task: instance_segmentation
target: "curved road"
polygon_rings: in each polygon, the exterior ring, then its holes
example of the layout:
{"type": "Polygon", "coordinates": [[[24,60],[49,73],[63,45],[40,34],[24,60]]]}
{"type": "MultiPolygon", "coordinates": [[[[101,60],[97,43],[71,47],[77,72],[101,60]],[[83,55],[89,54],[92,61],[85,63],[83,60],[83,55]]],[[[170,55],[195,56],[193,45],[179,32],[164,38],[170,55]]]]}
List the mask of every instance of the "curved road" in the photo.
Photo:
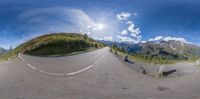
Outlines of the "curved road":
{"type": "Polygon", "coordinates": [[[25,62],[24,62],[19,58],[14,59],[10,62],[6,62],[0,63],[0,99],[200,99],[200,81],[199,74],[200,76],[200,71],[196,71],[195,73],[177,78],[169,78],[165,79],[159,78],[154,78],[149,76],[143,75],[133,70],[128,65],[124,64],[121,60],[111,53],[109,52],[109,48],[106,48],[74,56],[59,57],[53,58],[36,57],[24,55],[21,55],[25,62]],[[42,70],[46,72],[55,73],[69,73],[78,71],[82,70],[90,65],[90,68],[84,71],[72,76],[66,76],[56,77],[39,73],[37,70],[42,70]],[[26,63],[35,66],[36,70],[29,67],[26,63]]]}
{"type": "Polygon", "coordinates": [[[69,76],[73,75],[78,74],[85,71],[89,69],[95,65],[100,61],[106,56],[106,52],[108,48],[104,48],[99,50],[85,53],[81,54],[64,57],[36,57],[27,55],[19,54],[19,59],[23,62],[29,67],[33,70],[38,72],[41,73],[51,76],[69,76]]]}

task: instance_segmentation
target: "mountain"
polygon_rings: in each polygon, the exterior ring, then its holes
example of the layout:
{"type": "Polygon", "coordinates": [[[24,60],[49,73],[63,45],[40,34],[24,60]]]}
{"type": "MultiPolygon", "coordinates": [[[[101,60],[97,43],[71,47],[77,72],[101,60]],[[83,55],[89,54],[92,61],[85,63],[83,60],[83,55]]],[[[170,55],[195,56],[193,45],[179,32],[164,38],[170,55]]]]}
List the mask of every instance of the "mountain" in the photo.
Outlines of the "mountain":
{"type": "MultiPolygon", "coordinates": [[[[171,40],[172,41],[168,41],[152,42],[141,43],[133,47],[137,49],[138,50],[134,50],[130,51],[132,50],[129,51],[133,53],[138,53],[150,55],[155,56],[153,55],[157,56],[161,56],[164,57],[168,59],[172,59],[185,60],[200,56],[200,47],[196,46],[192,44],[188,44],[183,42],[171,40]]],[[[133,48],[128,48],[131,49],[133,48]]]]}
{"type": "Polygon", "coordinates": [[[99,42],[109,46],[110,46],[115,42],[111,41],[101,40],[97,40],[97,42],[99,42]]]}
{"type": "MultiPolygon", "coordinates": [[[[195,45],[182,42],[173,40],[169,41],[163,41],[149,42],[136,44],[128,42],[116,42],[117,45],[119,49],[123,48],[127,52],[134,55],[139,54],[151,56],[158,56],[166,59],[173,60],[183,60],[192,59],[198,57],[200,57],[200,47],[195,45]]],[[[109,42],[109,45],[111,45],[111,42],[109,42]]]]}
{"type": "Polygon", "coordinates": [[[2,55],[6,53],[7,51],[7,50],[1,47],[0,48],[0,55],[2,55]]]}
{"type": "Polygon", "coordinates": [[[148,42],[143,44],[139,44],[139,46],[143,49],[139,51],[139,53],[143,53],[153,55],[157,55],[164,56],[170,59],[190,59],[194,57],[199,57],[200,55],[200,47],[197,46],[192,44],[188,44],[183,42],[171,40],[172,41],[168,41],[152,42],[148,42]]]}
{"type": "Polygon", "coordinates": [[[76,52],[85,51],[92,49],[96,49],[104,46],[103,44],[98,42],[91,38],[86,35],[74,33],[56,33],[52,34],[49,34],[37,37],[22,44],[4,56],[6,58],[15,56],[19,53],[23,53],[25,54],[41,56],[52,55],[61,55],[68,54],[76,52]]]}

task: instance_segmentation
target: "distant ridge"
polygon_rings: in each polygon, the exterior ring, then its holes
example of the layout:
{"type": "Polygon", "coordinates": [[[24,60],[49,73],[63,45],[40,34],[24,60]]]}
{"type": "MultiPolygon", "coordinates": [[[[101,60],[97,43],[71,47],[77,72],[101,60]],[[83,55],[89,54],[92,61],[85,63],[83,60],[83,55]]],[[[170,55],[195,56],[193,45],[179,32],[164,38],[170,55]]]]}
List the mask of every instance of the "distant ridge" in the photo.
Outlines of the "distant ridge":
{"type": "MultiPolygon", "coordinates": [[[[139,54],[145,57],[147,56],[151,57],[158,56],[166,59],[173,60],[187,60],[195,58],[200,57],[200,47],[196,45],[186,43],[179,41],[172,40],[168,41],[164,41],[160,40],[162,41],[156,42],[152,41],[150,42],[136,44],[128,42],[115,42],[120,49],[124,49],[127,53],[136,55],[139,54]]],[[[114,42],[105,41],[101,41],[109,45],[112,45],[114,42]]]]}
{"type": "Polygon", "coordinates": [[[0,48],[0,56],[6,53],[7,52],[9,52],[7,50],[1,47],[0,48]]]}

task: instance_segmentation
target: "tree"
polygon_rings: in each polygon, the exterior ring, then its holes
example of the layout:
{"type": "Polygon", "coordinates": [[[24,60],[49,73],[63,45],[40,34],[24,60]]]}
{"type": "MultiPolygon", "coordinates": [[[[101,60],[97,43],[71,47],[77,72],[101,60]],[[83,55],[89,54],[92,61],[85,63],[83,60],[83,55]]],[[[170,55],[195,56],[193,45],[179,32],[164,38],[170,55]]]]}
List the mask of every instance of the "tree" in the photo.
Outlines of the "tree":
{"type": "Polygon", "coordinates": [[[88,40],[88,36],[85,32],[84,37],[85,38],[83,39],[88,40]]]}
{"type": "Polygon", "coordinates": [[[98,48],[98,44],[96,43],[95,42],[95,47],[98,48]]]}
{"type": "Polygon", "coordinates": [[[126,51],[124,47],[120,47],[122,48],[120,50],[125,53],[126,51]]]}
{"type": "Polygon", "coordinates": [[[117,48],[117,44],[115,42],[112,44],[112,47],[115,51],[117,48]]]}

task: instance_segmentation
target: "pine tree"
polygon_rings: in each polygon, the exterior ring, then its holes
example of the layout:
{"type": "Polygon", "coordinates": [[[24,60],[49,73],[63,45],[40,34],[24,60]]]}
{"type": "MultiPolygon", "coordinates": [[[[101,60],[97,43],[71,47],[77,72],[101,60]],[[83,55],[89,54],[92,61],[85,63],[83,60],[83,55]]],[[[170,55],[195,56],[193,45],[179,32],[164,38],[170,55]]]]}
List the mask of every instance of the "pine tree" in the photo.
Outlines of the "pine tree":
{"type": "Polygon", "coordinates": [[[115,51],[117,48],[117,44],[114,42],[112,46],[112,47],[115,51]]]}
{"type": "Polygon", "coordinates": [[[88,36],[86,32],[84,35],[84,39],[87,40],[88,40],[88,36]]]}

